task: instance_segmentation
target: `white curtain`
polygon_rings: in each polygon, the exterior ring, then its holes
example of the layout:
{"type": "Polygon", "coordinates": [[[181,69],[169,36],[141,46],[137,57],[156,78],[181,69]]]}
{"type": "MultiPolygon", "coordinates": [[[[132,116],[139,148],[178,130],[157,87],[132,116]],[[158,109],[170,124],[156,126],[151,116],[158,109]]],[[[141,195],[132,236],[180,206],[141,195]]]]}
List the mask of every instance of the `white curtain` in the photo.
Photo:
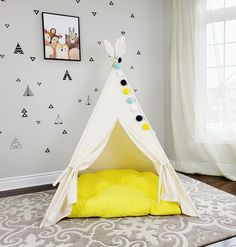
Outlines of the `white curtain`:
{"type": "Polygon", "coordinates": [[[172,0],[172,41],[171,64],[171,110],[175,156],[175,166],[176,170],[188,173],[197,173],[202,174],[224,176],[236,182],[236,0],[172,0]]]}

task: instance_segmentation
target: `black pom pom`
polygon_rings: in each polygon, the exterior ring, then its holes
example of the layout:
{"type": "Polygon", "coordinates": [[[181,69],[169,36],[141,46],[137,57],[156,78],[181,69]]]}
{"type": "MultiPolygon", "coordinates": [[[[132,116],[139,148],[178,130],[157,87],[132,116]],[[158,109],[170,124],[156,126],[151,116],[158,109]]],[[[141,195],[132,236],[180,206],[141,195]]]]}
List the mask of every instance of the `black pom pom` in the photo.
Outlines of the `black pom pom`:
{"type": "Polygon", "coordinates": [[[143,117],[141,115],[137,115],[136,118],[137,121],[139,122],[143,120],[143,117]]]}
{"type": "Polygon", "coordinates": [[[126,86],[127,84],[126,80],[122,79],[120,83],[121,83],[122,86],[126,86]]]}
{"type": "Polygon", "coordinates": [[[118,59],[118,63],[121,63],[122,62],[122,58],[120,56],[118,59]]]}

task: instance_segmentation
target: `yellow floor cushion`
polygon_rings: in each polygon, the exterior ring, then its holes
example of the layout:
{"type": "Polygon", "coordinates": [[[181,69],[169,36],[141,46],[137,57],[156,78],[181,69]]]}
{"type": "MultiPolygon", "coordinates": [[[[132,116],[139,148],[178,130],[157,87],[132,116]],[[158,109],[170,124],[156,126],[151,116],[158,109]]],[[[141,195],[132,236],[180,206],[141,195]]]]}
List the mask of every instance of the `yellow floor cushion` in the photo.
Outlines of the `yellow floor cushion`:
{"type": "Polygon", "coordinates": [[[158,183],[158,176],[152,172],[141,172],[130,169],[119,170],[116,169],[112,170],[105,170],[94,173],[81,174],[78,179],[78,203],[73,204],[71,213],[68,217],[72,218],[77,217],[117,217],[128,216],[157,215],[172,215],[181,214],[181,210],[177,202],[173,202],[161,201],[159,205],[157,205],[158,183]]]}

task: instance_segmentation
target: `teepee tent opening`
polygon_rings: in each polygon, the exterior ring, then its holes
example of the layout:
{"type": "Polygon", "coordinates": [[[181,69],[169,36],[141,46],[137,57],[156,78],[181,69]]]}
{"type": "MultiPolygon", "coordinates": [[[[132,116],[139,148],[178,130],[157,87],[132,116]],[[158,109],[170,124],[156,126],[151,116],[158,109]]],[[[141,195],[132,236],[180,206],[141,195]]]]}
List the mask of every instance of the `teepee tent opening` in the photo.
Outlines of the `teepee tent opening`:
{"type": "Polygon", "coordinates": [[[152,162],[132,141],[122,127],[118,119],[114,128],[104,149],[97,159],[94,162],[85,172],[95,172],[99,170],[110,169],[134,169],[140,171],[149,171],[154,172],[156,171],[152,162]]]}
{"type": "Polygon", "coordinates": [[[78,174],[91,170],[123,167],[130,168],[134,165],[137,170],[154,170],[159,176],[158,195],[158,200],[164,200],[172,202],[178,202],[183,213],[192,216],[198,216],[198,213],[186,191],[169,161],[147,119],[139,104],[130,84],[121,69],[122,56],[126,50],[126,44],[124,36],[117,40],[114,48],[109,41],[105,40],[104,43],[107,51],[113,62],[111,71],[101,95],[79,142],[75,150],[69,165],[54,184],[60,183],[51,203],[41,224],[41,227],[53,225],[61,219],[69,215],[73,204],[77,202],[77,186],[78,174]]]}

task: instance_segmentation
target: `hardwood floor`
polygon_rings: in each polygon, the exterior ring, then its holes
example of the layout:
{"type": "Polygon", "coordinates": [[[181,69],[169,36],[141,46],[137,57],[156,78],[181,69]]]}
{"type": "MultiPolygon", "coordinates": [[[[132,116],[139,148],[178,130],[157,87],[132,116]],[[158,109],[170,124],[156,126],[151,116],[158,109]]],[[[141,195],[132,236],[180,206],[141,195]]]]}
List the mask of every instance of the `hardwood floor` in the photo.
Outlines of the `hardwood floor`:
{"type": "Polygon", "coordinates": [[[24,194],[36,192],[44,191],[52,189],[54,189],[53,185],[49,184],[45,185],[43,185],[31,187],[24,188],[12,190],[4,191],[0,191],[0,198],[2,197],[6,197],[11,196],[24,194]]]}
{"type": "Polygon", "coordinates": [[[234,182],[227,179],[223,177],[213,176],[204,175],[194,174],[183,174],[190,177],[203,182],[219,189],[232,194],[236,196],[236,181],[234,182]]]}
{"type": "Polygon", "coordinates": [[[236,247],[236,237],[235,237],[222,241],[212,244],[206,246],[208,247],[236,247]]]}

